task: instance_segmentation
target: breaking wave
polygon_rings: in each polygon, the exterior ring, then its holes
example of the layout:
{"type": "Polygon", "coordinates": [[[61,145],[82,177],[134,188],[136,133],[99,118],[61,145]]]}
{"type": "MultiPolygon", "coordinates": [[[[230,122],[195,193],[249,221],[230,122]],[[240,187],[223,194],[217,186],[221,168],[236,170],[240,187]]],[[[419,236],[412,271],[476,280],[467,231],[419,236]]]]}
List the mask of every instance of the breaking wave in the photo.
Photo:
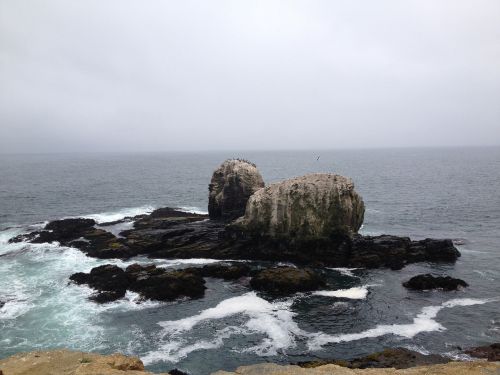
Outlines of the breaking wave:
{"type": "Polygon", "coordinates": [[[308,343],[309,350],[314,351],[320,350],[325,345],[335,343],[359,340],[369,338],[373,338],[390,334],[407,338],[412,338],[416,335],[423,332],[442,331],[446,328],[434,320],[442,309],[446,308],[450,308],[458,306],[469,306],[473,305],[484,304],[492,300],[467,298],[465,299],[455,299],[445,302],[438,306],[428,306],[423,308],[420,313],[414,318],[412,323],[404,324],[378,325],[374,328],[357,333],[342,334],[336,335],[331,335],[323,333],[314,334],[308,343]]]}
{"type": "Polygon", "coordinates": [[[352,299],[365,299],[368,294],[368,286],[364,286],[360,287],[355,287],[347,289],[342,289],[330,291],[324,290],[326,291],[318,291],[313,293],[313,295],[328,297],[332,297],[352,299]]]}

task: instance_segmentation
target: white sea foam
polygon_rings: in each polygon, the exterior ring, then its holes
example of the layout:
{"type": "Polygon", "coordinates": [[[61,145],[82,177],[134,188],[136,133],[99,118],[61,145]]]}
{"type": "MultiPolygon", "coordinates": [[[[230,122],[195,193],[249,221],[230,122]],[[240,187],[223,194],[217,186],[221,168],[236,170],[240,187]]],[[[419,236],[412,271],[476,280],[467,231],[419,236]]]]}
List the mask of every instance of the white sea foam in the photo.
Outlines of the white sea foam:
{"type": "Polygon", "coordinates": [[[350,299],[365,299],[368,294],[368,286],[364,286],[360,287],[355,287],[347,289],[342,289],[330,291],[324,290],[326,291],[317,291],[313,293],[313,295],[329,297],[345,298],[350,299]]]}
{"type": "Polygon", "coordinates": [[[439,312],[444,308],[450,308],[458,306],[468,306],[487,303],[491,300],[471,299],[455,299],[445,302],[438,306],[428,306],[423,308],[420,313],[414,319],[412,323],[404,324],[380,325],[362,332],[345,334],[333,335],[322,333],[313,334],[308,343],[309,350],[313,351],[320,350],[325,344],[344,342],[377,337],[391,334],[407,338],[412,338],[416,335],[423,332],[441,331],[447,329],[434,320],[439,312]]]}
{"type": "Polygon", "coordinates": [[[126,217],[133,217],[138,215],[147,214],[151,213],[155,208],[152,206],[140,206],[142,207],[125,208],[115,211],[100,213],[81,216],[79,217],[94,219],[98,223],[102,223],[111,222],[123,219],[126,217]]]}
{"type": "Polygon", "coordinates": [[[301,330],[293,320],[294,313],[288,310],[293,300],[278,301],[271,303],[257,296],[253,291],[240,296],[227,299],[221,302],[217,306],[202,311],[197,315],[177,320],[160,322],[159,324],[162,328],[162,343],[159,349],[151,352],[141,359],[147,364],[165,360],[175,362],[196,350],[220,347],[225,339],[235,334],[248,335],[258,333],[267,336],[261,343],[252,347],[243,349],[242,351],[251,351],[261,355],[274,355],[280,350],[295,346],[295,336],[304,336],[305,332],[301,330]],[[225,319],[236,315],[241,315],[248,318],[245,324],[234,326],[230,326],[218,331],[212,340],[199,340],[191,344],[186,344],[186,339],[188,332],[209,321],[225,319]]]}
{"type": "Polygon", "coordinates": [[[211,264],[215,263],[232,261],[234,260],[221,260],[217,259],[199,258],[191,258],[187,259],[154,259],[155,263],[160,267],[172,267],[180,265],[196,265],[211,264]]]}
{"type": "Polygon", "coordinates": [[[185,206],[177,208],[181,211],[189,213],[200,214],[204,215],[208,214],[208,211],[197,207],[188,206],[185,206]]]}
{"type": "Polygon", "coordinates": [[[359,277],[355,275],[352,271],[358,270],[360,268],[350,268],[338,267],[336,268],[326,268],[328,269],[336,271],[342,274],[343,275],[351,277],[359,277]]]}

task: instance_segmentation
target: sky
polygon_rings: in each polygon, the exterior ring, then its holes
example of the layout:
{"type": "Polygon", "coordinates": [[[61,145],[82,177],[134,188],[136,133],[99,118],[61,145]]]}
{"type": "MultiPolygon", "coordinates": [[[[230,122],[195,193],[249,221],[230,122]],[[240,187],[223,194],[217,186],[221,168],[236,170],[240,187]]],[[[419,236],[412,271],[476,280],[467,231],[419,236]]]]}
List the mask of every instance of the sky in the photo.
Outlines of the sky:
{"type": "Polygon", "coordinates": [[[220,150],[257,150],[500,145],[500,0],[305,0],[301,1],[251,0],[0,0],[0,152],[52,152],[220,150]]]}

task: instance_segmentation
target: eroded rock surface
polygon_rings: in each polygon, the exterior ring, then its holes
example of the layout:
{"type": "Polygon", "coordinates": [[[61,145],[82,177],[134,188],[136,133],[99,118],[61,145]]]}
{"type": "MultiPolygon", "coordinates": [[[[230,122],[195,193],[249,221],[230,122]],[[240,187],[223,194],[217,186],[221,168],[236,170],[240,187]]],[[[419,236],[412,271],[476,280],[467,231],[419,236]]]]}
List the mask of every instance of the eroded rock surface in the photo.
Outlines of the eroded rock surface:
{"type": "Polygon", "coordinates": [[[251,195],[258,190],[264,187],[264,182],[260,173],[254,164],[244,160],[238,159],[231,159],[224,162],[219,168],[214,171],[209,187],[209,200],[208,209],[210,218],[215,219],[232,220],[241,216],[245,213],[245,208],[248,200],[251,195]]]}
{"type": "Polygon", "coordinates": [[[413,241],[406,237],[383,235],[379,236],[343,235],[327,238],[309,238],[305,239],[291,238],[254,237],[232,225],[226,225],[220,221],[209,220],[207,216],[183,212],[170,208],[161,208],[148,215],[141,215],[135,218],[134,228],[121,232],[119,238],[101,227],[86,224],[72,233],[64,231],[62,238],[54,231],[44,230],[13,238],[11,242],[28,240],[33,242],[58,241],[65,245],[77,248],[90,256],[100,258],[120,258],[125,259],[138,255],[142,255],[154,258],[203,258],[284,261],[316,267],[358,267],[373,268],[384,267],[399,269],[410,263],[421,262],[453,262],[461,255],[450,240],[429,239],[418,241],[413,241]]]}
{"type": "Polygon", "coordinates": [[[486,359],[489,361],[500,361],[500,343],[494,343],[494,344],[472,348],[465,351],[465,353],[473,357],[486,359]]]}
{"type": "Polygon", "coordinates": [[[54,350],[52,351],[43,351],[24,353],[20,353],[10,357],[0,360],[0,371],[5,375],[104,375],[140,375],[153,374],[144,370],[144,365],[140,359],[136,357],[125,356],[120,354],[104,355],[64,350],[54,350]]]}
{"type": "Polygon", "coordinates": [[[435,276],[431,274],[421,274],[423,275],[418,275],[403,283],[403,286],[409,289],[418,290],[425,290],[440,289],[449,291],[456,290],[467,287],[468,285],[466,282],[460,279],[449,277],[451,276],[435,276]]]}
{"type": "Polygon", "coordinates": [[[255,274],[253,278],[251,279],[250,284],[254,289],[276,295],[286,295],[301,292],[316,290],[321,287],[325,286],[325,282],[322,277],[311,269],[301,269],[290,267],[276,267],[263,270],[255,274]]]}
{"type": "Polygon", "coordinates": [[[258,191],[249,198],[244,217],[237,222],[243,229],[255,235],[262,235],[277,238],[328,238],[335,235],[349,235],[357,232],[363,223],[364,213],[364,204],[361,196],[356,193],[352,180],[339,175],[318,173],[295,178],[276,183],[258,191]]]}
{"type": "Polygon", "coordinates": [[[405,369],[384,368],[360,369],[351,369],[331,364],[326,365],[314,368],[304,368],[292,365],[284,366],[274,364],[266,363],[249,366],[238,367],[234,372],[222,371],[215,372],[211,375],[313,375],[487,375],[498,374],[500,371],[500,363],[496,362],[477,362],[450,362],[450,363],[416,367],[405,369]]]}
{"type": "Polygon", "coordinates": [[[167,271],[154,265],[143,266],[138,264],[134,264],[129,266],[124,270],[114,265],[105,265],[93,268],[88,274],[84,273],[75,273],[69,279],[78,284],[86,284],[98,292],[89,298],[99,303],[110,302],[124,297],[127,289],[138,293],[144,298],[148,299],[165,301],[172,300],[182,297],[198,298],[204,295],[205,287],[203,278],[197,273],[189,270],[181,270],[167,271]]]}
{"type": "Polygon", "coordinates": [[[450,359],[439,355],[432,354],[426,355],[410,350],[403,348],[395,348],[393,349],[385,349],[384,351],[375,353],[362,357],[351,360],[322,360],[303,362],[297,364],[301,367],[308,368],[313,368],[326,365],[327,364],[334,364],[339,366],[357,369],[374,368],[388,368],[403,369],[418,366],[447,363],[450,362],[450,359]]]}

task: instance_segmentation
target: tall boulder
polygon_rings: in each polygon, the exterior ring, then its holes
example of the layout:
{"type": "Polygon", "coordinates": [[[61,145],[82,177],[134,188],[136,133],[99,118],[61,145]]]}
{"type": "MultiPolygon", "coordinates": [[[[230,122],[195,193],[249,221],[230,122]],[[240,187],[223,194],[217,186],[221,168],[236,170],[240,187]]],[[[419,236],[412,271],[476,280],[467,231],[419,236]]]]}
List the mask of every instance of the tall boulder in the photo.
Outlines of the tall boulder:
{"type": "Polygon", "coordinates": [[[255,234],[277,238],[288,238],[309,239],[330,237],[334,235],[350,235],[357,232],[362,224],[365,210],[362,198],[354,189],[354,185],[351,179],[339,175],[318,173],[295,178],[276,183],[258,191],[252,195],[248,201],[244,217],[238,220],[236,224],[245,231],[255,234]]]}
{"type": "Polygon", "coordinates": [[[264,182],[260,173],[254,164],[244,160],[238,159],[231,159],[225,161],[221,166],[214,171],[209,187],[209,202],[208,209],[210,218],[215,219],[232,220],[241,216],[245,213],[245,208],[248,200],[251,195],[258,190],[264,187],[264,182]]]}

